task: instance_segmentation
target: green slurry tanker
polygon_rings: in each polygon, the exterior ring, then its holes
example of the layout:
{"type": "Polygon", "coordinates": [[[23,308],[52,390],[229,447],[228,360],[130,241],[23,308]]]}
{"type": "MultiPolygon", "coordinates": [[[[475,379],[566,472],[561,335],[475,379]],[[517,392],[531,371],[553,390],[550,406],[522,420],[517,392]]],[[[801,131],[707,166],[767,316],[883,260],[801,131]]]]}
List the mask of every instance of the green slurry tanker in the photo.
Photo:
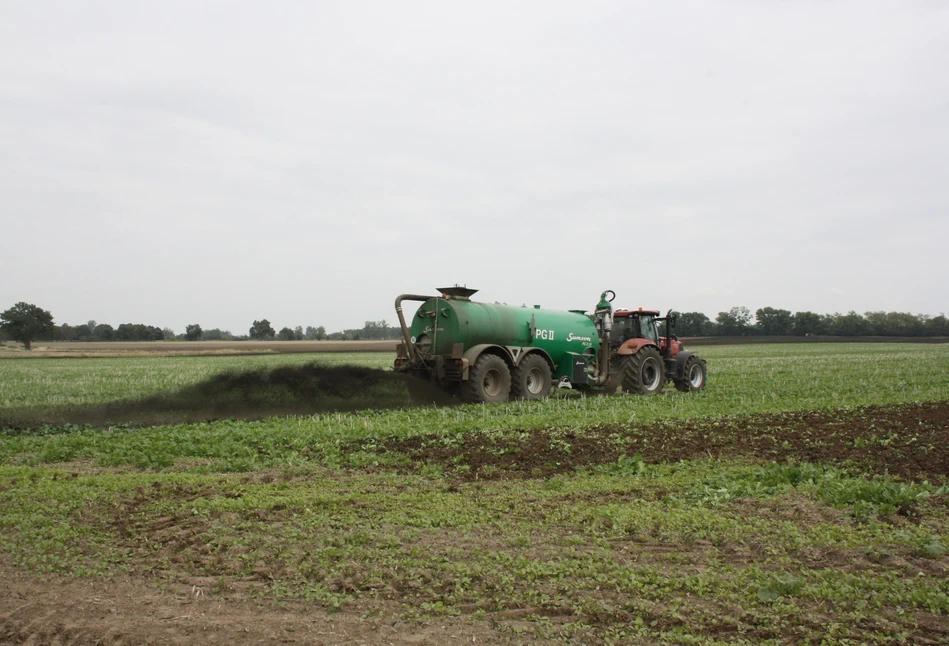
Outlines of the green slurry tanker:
{"type": "MultiPolygon", "coordinates": [[[[651,394],[661,392],[666,381],[672,381],[679,391],[703,390],[707,381],[706,361],[686,350],[671,332],[676,317],[670,312],[664,318],[655,310],[613,310],[611,304],[616,294],[611,290],[604,291],[592,315],[581,310],[559,311],[474,302],[470,298],[477,290],[457,286],[439,289],[440,296],[404,294],[396,298],[395,306],[403,337],[395,363],[395,370],[434,384],[442,391],[470,403],[501,402],[511,399],[538,399],[548,396],[553,385],[572,388],[651,394]],[[401,305],[408,300],[422,303],[408,322],[401,305]],[[660,335],[660,326],[664,323],[664,335],[660,335]]],[[[432,392],[430,387],[414,387],[413,396],[423,400],[432,392]]]]}

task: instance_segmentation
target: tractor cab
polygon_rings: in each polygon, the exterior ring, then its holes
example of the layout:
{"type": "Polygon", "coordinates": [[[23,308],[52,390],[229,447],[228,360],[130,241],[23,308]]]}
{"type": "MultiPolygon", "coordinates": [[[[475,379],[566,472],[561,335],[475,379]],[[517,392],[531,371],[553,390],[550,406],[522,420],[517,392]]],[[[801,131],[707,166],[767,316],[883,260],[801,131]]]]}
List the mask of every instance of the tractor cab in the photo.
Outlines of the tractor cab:
{"type": "Polygon", "coordinates": [[[671,311],[664,317],[656,310],[621,310],[614,312],[614,322],[610,338],[610,346],[615,349],[628,344],[630,340],[638,339],[643,341],[634,341],[632,345],[638,347],[644,342],[655,344],[665,358],[674,358],[681,348],[681,344],[671,330],[675,320],[675,316],[671,311]],[[664,335],[661,327],[665,323],[664,335]]]}
{"type": "Polygon", "coordinates": [[[619,346],[631,339],[637,338],[652,341],[658,348],[660,341],[658,322],[659,312],[654,310],[621,310],[614,311],[614,320],[610,338],[610,346],[619,346]]]}

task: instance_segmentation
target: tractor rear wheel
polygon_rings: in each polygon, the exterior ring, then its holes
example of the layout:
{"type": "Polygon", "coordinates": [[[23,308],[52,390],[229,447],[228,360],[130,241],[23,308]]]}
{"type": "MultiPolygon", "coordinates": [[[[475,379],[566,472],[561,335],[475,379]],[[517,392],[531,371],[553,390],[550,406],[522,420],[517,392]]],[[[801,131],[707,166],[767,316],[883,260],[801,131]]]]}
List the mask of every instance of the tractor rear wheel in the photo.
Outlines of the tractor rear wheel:
{"type": "Polygon", "coordinates": [[[683,378],[675,381],[675,386],[677,390],[682,392],[697,391],[703,390],[706,384],[707,376],[707,369],[705,363],[698,357],[693,355],[688,358],[683,369],[683,378]]]}
{"type": "Polygon", "coordinates": [[[513,370],[511,392],[512,399],[523,400],[537,400],[549,396],[552,383],[552,376],[550,366],[543,357],[535,353],[531,353],[522,359],[519,365],[513,370]]]}
{"type": "Polygon", "coordinates": [[[462,385],[462,397],[466,403],[496,403],[508,401],[511,390],[511,374],[507,364],[501,357],[491,354],[482,354],[469,371],[469,379],[462,385]]]}
{"type": "Polygon", "coordinates": [[[648,346],[642,348],[632,355],[626,357],[621,361],[622,387],[625,392],[639,394],[656,394],[661,392],[664,386],[665,374],[662,359],[657,349],[648,346]]]}

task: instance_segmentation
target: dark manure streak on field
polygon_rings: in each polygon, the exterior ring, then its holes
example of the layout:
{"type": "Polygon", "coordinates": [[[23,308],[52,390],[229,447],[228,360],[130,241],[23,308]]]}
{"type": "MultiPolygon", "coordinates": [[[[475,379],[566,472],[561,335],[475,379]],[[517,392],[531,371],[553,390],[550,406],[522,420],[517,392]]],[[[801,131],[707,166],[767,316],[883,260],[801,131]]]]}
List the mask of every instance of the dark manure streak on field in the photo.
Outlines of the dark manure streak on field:
{"type": "Polygon", "coordinates": [[[724,457],[745,456],[771,461],[791,460],[852,466],[873,474],[889,474],[911,481],[949,482],[949,401],[811,411],[796,411],[740,416],[667,421],[643,425],[593,426],[570,432],[548,429],[519,431],[516,438],[475,431],[449,443],[436,434],[386,442],[385,449],[406,455],[417,464],[436,463],[465,480],[522,477],[547,477],[585,467],[615,463],[623,456],[638,456],[648,463],[724,457]]]}
{"type": "Polygon", "coordinates": [[[300,415],[361,410],[406,408],[413,405],[409,393],[410,381],[417,400],[431,389],[431,397],[422,397],[440,405],[450,404],[437,388],[414,378],[379,369],[351,366],[308,365],[272,369],[223,373],[175,392],[160,394],[142,399],[46,410],[25,409],[1,413],[0,427],[8,432],[26,431],[69,424],[99,426],[130,424],[137,426],[230,419],[257,419],[280,415],[300,415]]]}

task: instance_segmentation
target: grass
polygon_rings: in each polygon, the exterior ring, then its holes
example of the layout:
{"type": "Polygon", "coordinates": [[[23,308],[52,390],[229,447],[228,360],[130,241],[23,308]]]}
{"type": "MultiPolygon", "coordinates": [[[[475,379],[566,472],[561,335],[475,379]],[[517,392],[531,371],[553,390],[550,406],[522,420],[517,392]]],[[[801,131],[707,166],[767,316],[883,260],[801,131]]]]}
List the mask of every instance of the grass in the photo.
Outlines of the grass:
{"type": "MultiPolygon", "coordinates": [[[[949,398],[949,344],[829,344],[749,345],[698,348],[701,355],[710,361],[710,386],[700,401],[693,402],[695,413],[703,415],[731,412],[796,409],[949,398]]],[[[235,357],[160,357],[88,359],[11,359],[0,362],[0,407],[47,407],[81,404],[91,404],[144,397],[192,385],[224,371],[299,365],[312,362],[322,365],[353,365],[389,369],[394,357],[386,353],[311,354],[235,357]]],[[[658,406],[657,417],[676,410],[658,406]]],[[[650,409],[641,403],[636,409],[650,409]]],[[[563,411],[554,410],[552,418],[563,411]]]]}
{"type": "MultiPolygon", "coordinates": [[[[582,398],[570,392],[543,402],[512,402],[504,405],[380,410],[271,418],[259,421],[228,420],[210,423],[115,429],[106,432],[80,427],[43,428],[36,436],[0,436],[0,460],[34,464],[90,459],[103,466],[131,465],[140,468],[168,468],[180,460],[214,470],[248,470],[285,464],[360,465],[363,456],[340,453],[352,442],[429,435],[451,438],[476,431],[511,435],[526,429],[552,429],[565,431],[599,425],[623,425],[719,416],[949,399],[949,346],[817,344],[811,345],[715,347],[702,352],[709,359],[709,388],[700,393],[679,393],[672,389],[656,397],[619,396],[582,398]]],[[[22,373],[6,372],[0,397],[35,407],[56,405],[58,391],[74,403],[102,402],[113,398],[151,395],[165,388],[187,386],[222,370],[290,365],[313,361],[313,355],[271,357],[160,359],[64,360],[28,361],[21,364],[22,373]]],[[[320,355],[317,360],[377,367],[386,363],[386,354],[320,355]]],[[[0,370],[17,362],[0,362],[0,370]]]]}
{"type": "MultiPolygon", "coordinates": [[[[702,348],[710,369],[708,391],[652,397],[579,397],[567,393],[545,402],[341,413],[135,428],[50,427],[26,433],[0,435],[0,550],[17,566],[34,571],[89,576],[128,575],[159,582],[202,580],[219,600],[303,599],[333,611],[417,621],[488,621],[511,642],[729,644],[937,642],[949,632],[949,498],[944,482],[921,476],[896,478],[885,469],[898,450],[932,451],[921,418],[862,415],[857,406],[949,400],[949,346],[825,344],[702,348]],[[733,452],[668,460],[685,443],[733,438],[746,437],[733,452]],[[815,437],[801,427],[800,452],[781,445],[807,416],[787,416],[782,411],[830,410],[815,437]],[[538,475],[504,466],[539,436],[545,448],[538,475]],[[869,470],[826,450],[831,440],[879,468],[869,470]],[[611,444],[608,462],[581,452],[585,445],[611,444]],[[490,459],[474,470],[474,448],[490,459]]],[[[1,362],[1,396],[22,406],[95,403],[184,387],[232,367],[298,365],[313,356],[1,362]]],[[[386,365],[387,355],[335,355],[318,359],[386,365]]]]}

